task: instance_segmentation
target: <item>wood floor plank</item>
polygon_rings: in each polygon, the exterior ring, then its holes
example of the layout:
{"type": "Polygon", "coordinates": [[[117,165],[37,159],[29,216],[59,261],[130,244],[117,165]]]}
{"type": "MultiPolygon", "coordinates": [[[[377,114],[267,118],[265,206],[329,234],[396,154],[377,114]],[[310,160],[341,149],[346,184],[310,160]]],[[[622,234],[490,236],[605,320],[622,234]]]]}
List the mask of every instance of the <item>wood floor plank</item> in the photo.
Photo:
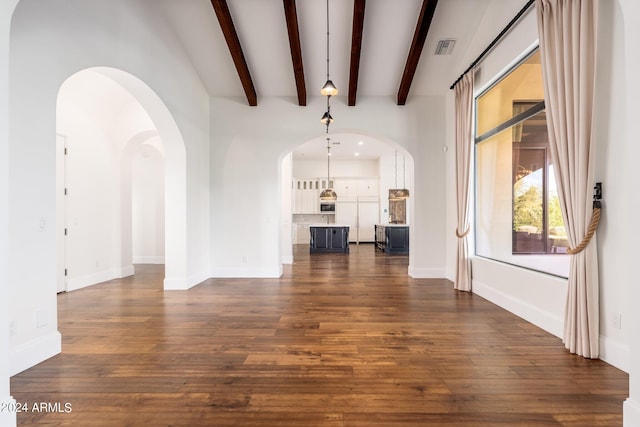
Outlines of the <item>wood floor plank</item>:
{"type": "Polygon", "coordinates": [[[134,277],[115,280],[58,296],[59,329],[63,337],[63,353],[11,378],[11,393],[20,403],[71,403],[71,412],[31,411],[18,414],[19,426],[320,426],[339,427],[411,426],[482,427],[517,426],[614,427],[622,425],[622,403],[628,395],[628,375],[602,362],[568,354],[559,339],[472,294],[453,291],[451,283],[442,279],[412,279],[407,276],[408,256],[390,256],[375,251],[372,245],[353,245],[349,254],[310,254],[306,246],[296,247],[293,265],[285,266],[283,277],[276,279],[211,279],[185,292],[164,292],[162,266],[138,265],[134,277]]]}

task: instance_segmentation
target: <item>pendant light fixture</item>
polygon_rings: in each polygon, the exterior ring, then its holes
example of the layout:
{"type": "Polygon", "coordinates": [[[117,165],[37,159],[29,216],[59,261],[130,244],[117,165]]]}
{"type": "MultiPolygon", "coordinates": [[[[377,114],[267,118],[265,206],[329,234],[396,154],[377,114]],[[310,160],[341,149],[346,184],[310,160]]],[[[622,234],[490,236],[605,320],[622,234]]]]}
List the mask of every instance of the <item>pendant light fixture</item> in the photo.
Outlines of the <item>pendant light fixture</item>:
{"type": "Polygon", "coordinates": [[[321,119],[321,123],[325,124],[327,134],[328,132],[329,125],[334,121],[330,113],[330,100],[331,96],[336,96],[339,92],[338,90],[330,78],[330,70],[329,39],[330,41],[329,34],[330,36],[329,27],[329,0],[326,0],[326,22],[327,34],[326,38],[327,50],[327,55],[326,59],[327,65],[327,79],[325,83],[320,92],[322,95],[327,97],[327,110],[323,115],[321,119]]]}
{"type": "Polygon", "coordinates": [[[330,137],[326,137],[327,143],[327,188],[322,191],[320,195],[320,200],[325,201],[334,201],[337,199],[337,195],[331,187],[330,182],[330,159],[331,155],[330,150],[330,137]]]}
{"type": "Polygon", "coordinates": [[[328,136],[329,126],[334,120],[330,113],[330,97],[338,94],[338,90],[330,78],[329,69],[329,0],[326,0],[326,6],[327,50],[327,80],[320,92],[324,96],[327,98],[327,108],[320,121],[326,126],[327,139],[327,187],[320,193],[320,201],[333,201],[337,200],[337,193],[331,188],[330,179],[330,163],[331,151],[330,137],[328,136]]]}
{"type": "Polygon", "coordinates": [[[331,80],[329,74],[329,0],[326,1],[327,35],[327,80],[321,90],[321,94],[324,96],[334,96],[338,95],[338,90],[334,84],[331,80]]]}

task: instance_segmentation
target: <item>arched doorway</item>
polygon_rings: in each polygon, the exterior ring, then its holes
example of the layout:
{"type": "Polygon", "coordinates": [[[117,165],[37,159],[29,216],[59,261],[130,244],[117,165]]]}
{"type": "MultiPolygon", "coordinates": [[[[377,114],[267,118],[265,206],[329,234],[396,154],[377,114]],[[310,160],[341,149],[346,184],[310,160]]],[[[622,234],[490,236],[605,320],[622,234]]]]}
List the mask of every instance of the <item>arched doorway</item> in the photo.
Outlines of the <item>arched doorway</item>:
{"type": "MultiPolygon", "coordinates": [[[[407,188],[410,195],[414,193],[414,164],[412,155],[402,146],[385,138],[358,131],[346,131],[317,137],[297,145],[281,157],[280,165],[281,191],[281,213],[280,250],[282,264],[293,262],[292,244],[308,244],[308,225],[316,222],[345,223],[350,226],[350,243],[374,243],[374,224],[387,224],[395,221],[390,213],[389,189],[407,188]],[[329,180],[338,195],[334,212],[327,213],[320,210],[319,194],[329,180]],[[331,154],[329,165],[327,145],[331,154]]],[[[414,207],[410,197],[406,202],[406,216],[403,221],[410,225],[413,217],[414,207]]]]}
{"type": "MultiPolygon", "coordinates": [[[[59,218],[64,218],[64,224],[59,227],[58,252],[66,255],[58,257],[58,277],[63,278],[66,269],[66,289],[71,290],[114,278],[133,274],[134,247],[149,246],[151,240],[156,248],[153,254],[156,264],[161,259],[166,263],[165,289],[183,289],[186,275],[186,219],[184,214],[186,199],[186,175],[184,143],[176,126],[167,109],[149,87],[131,74],[111,68],[100,67],[82,70],[68,78],[62,85],[58,95],[57,133],[66,141],[66,156],[62,156],[65,173],[58,174],[59,187],[57,209],[59,218]],[[162,172],[156,175],[155,192],[161,186],[162,197],[155,195],[153,200],[162,202],[162,206],[147,214],[153,217],[154,222],[161,218],[163,228],[136,234],[147,240],[142,244],[135,241],[136,230],[132,223],[132,212],[139,213],[141,204],[132,199],[132,185],[136,176],[131,171],[137,154],[147,153],[146,160],[154,160],[155,166],[148,170],[157,170],[158,160],[162,163],[162,172]],[[162,250],[156,249],[161,238],[162,250]],[[173,156],[163,156],[168,150],[173,156]]],[[[150,197],[149,191],[137,197],[150,197]]],[[[147,190],[153,181],[146,180],[147,190]]]]}

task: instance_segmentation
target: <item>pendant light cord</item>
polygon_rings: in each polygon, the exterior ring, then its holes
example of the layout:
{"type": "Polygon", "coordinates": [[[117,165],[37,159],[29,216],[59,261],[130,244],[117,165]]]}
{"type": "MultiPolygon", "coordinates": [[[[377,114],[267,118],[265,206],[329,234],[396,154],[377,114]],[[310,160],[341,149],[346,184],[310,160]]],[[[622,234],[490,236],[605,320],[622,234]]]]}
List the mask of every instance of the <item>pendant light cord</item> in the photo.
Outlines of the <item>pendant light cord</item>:
{"type": "Polygon", "coordinates": [[[327,141],[327,188],[331,188],[330,185],[330,139],[328,136],[327,141]]]}
{"type": "Polygon", "coordinates": [[[397,188],[397,150],[395,150],[394,168],[394,176],[395,188],[397,188]]]}
{"type": "Polygon", "coordinates": [[[329,0],[327,0],[326,3],[326,17],[327,25],[326,23],[327,33],[327,80],[329,80],[329,0]]]}

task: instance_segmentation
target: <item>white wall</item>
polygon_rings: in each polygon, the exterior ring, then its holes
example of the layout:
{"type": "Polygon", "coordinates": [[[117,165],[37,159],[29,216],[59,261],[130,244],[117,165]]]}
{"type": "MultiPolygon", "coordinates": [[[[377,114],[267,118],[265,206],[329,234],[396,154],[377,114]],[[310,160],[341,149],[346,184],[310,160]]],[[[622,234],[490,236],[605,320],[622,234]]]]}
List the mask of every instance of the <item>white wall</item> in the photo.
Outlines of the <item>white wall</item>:
{"type": "Polygon", "coordinates": [[[280,224],[281,228],[280,241],[280,259],[282,264],[293,264],[293,249],[290,243],[293,238],[293,219],[292,215],[293,207],[293,194],[292,190],[293,172],[293,163],[292,154],[290,153],[283,157],[281,164],[280,191],[280,197],[281,203],[280,210],[282,213],[280,224]]]}
{"type": "MultiPolygon", "coordinates": [[[[313,97],[304,109],[299,108],[293,99],[261,99],[259,107],[247,107],[241,100],[227,99],[212,99],[211,104],[211,133],[212,244],[213,276],[237,275],[274,277],[280,274],[277,246],[280,206],[277,183],[279,179],[278,164],[281,157],[302,143],[322,135],[324,130],[315,117],[323,108],[323,99],[313,97]],[[287,127],[273,125],[278,117],[288,117],[287,127]]],[[[424,186],[420,182],[435,183],[444,181],[444,155],[441,148],[444,144],[444,97],[414,97],[403,107],[396,106],[391,98],[365,98],[359,101],[358,112],[348,108],[343,98],[337,97],[331,110],[336,119],[333,132],[363,133],[390,143],[396,143],[408,151],[419,169],[415,176],[415,190],[411,200],[415,202],[411,232],[410,273],[417,277],[440,277],[444,276],[445,258],[443,251],[445,215],[444,209],[433,209],[433,205],[444,206],[444,187],[436,185],[424,186]]]]}
{"type": "Polygon", "coordinates": [[[622,147],[629,138],[627,134],[626,95],[628,90],[625,75],[625,38],[622,11],[617,1],[602,1],[600,5],[599,25],[601,29],[598,40],[599,47],[598,52],[596,100],[596,159],[595,182],[603,182],[603,214],[597,234],[600,282],[600,310],[601,358],[628,371],[630,361],[629,354],[630,324],[631,307],[629,303],[629,290],[625,267],[627,260],[620,256],[621,243],[630,240],[629,227],[633,227],[636,221],[628,203],[634,198],[629,196],[630,192],[638,191],[628,178],[633,174],[634,167],[626,161],[631,153],[622,147]],[[621,329],[616,328],[615,316],[621,316],[621,329]]]}
{"type": "MultiPolygon", "coordinates": [[[[379,173],[378,161],[374,159],[353,160],[332,158],[330,162],[330,174],[331,178],[372,177],[377,177],[379,173]]],[[[298,179],[305,179],[326,178],[327,174],[327,164],[326,160],[307,160],[293,159],[293,176],[298,179]]]]}
{"type": "Polygon", "coordinates": [[[164,240],[165,220],[164,210],[165,202],[165,190],[164,157],[161,151],[150,143],[140,144],[132,160],[132,258],[134,264],[164,264],[165,238],[164,240]]]}
{"type": "Polygon", "coordinates": [[[167,157],[183,160],[183,167],[169,170],[167,179],[174,187],[167,190],[169,194],[178,195],[179,203],[172,203],[171,220],[184,226],[173,235],[176,261],[168,284],[178,288],[188,287],[208,277],[208,157],[209,114],[208,95],[172,32],[154,12],[140,3],[121,0],[106,3],[92,0],[82,2],[21,0],[15,11],[11,27],[10,88],[11,131],[9,181],[13,191],[9,202],[11,223],[10,230],[9,278],[12,285],[8,295],[11,301],[10,321],[15,322],[16,332],[11,341],[11,369],[14,374],[60,351],[60,339],[56,325],[55,204],[55,114],[57,93],[63,81],[77,71],[97,65],[108,66],[131,73],[117,73],[121,84],[130,83],[135,75],[146,83],[125,86],[139,100],[152,118],[168,149],[167,157]]]}
{"type": "MultiPolygon", "coordinates": [[[[597,136],[596,181],[602,181],[605,189],[603,216],[598,233],[601,298],[601,359],[623,369],[630,369],[629,341],[630,309],[628,305],[630,281],[624,267],[625,259],[620,256],[624,243],[629,240],[628,229],[633,226],[629,216],[629,194],[637,189],[630,189],[629,173],[623,162],[630,157],[622,146],[627,139],[624,121],[624,94],[629,92],[625,87],[624,70],[625,58],[624,54],[622,15],[615,2],[601,2],[603,9],[599,52],[597,136]],[[613,315],[621,315],[622,329],[613,328],[613,315]]],[[[472,260],[474,292],[496,303],[559,337],[563,335],[564,311],[567,284],[565,280],[477,257],[472,260]]],[[[497,74],[514,63],[538,38],[533,8],[526,17],[482,63],[478,77],[480,86],[484,86],[497,74]]],[[[454,219],[448,223],[448,276],[453,278],[456,241],[454,236],[455,224],[454,219]]],[[[448,103],[450,130],[447,139],[451,147],[454,143],[453,122],[454,113],[453,94],[449,94],[448,103]]],[[[451,219],[455,218],[455,200],[451,197],[448,202],[451,219]]],[[[454,194],[454,180],[451,172],[447,184],[449,194],[454,194]]],[[[453,149],[448,165],[453,170],[453,149]]],[[[470,55],[469,62],[475,58],[470,55]]]]}
{"type": "MultiPolygon", "coordinates": [[[[625,261],[619,266],[621,270],[611,273],[607,278],[607,289],[611,286],[615,289],[621,288],[625,297],[623,329],[629,348],[630,398],[624,403],[624,427],[640,426],[640,327],[640,311],[633,305],[640,300],[640,288],[637,283],[637,252],[638,230],[635,226],[640,206],[639,191],[635,180],[631,178],[637,169],[636,165],[640,155],[640,147],[635,136],[637,132],[636,125],[640,112],[637,96],[640,92],[640,84],[637,77],[640,73],[640,52],[637,48],[637,40],[640,40],[640,3],[635,0],[621,0],[612,3],[614,22],[617,26],[613,32],[617,35],[614,42],[624,44],[624,51],[617,54],[617,63],[627,71],[614,82],[617,94],[624,94],[624,98],[617,98],[623,104],[610,109],[624,115],[626,108],[625,122],[622,126],[626,129],[626,135],[620,135],[621,139],[611,140],[610,145],[625,155],[620,158],[621,163],[615,167],[622,167],[628,172],[623,179],[613,183],[604,183],[612,192],[619,185],[619,194],[624,196],[624,204],[617,216],[607,223],[618,225],[617,229],[627,231],[626,236],[618,242],[618,246],[614,248],[610,246],[611,250],[625,261]],[[618,279],[618,286],[610,282],[618,279]]],[[[608,292],[603,296],[608,299],[608,292]]]]}
{"type": "MultiPolygon", "coordinates": [[[[9,154],[9,96],[1,96],[0,101],[0,293],[4,297],[0,299],[0,325],[6,325],[0,328],[0,405],[15,403],[10,394],[9,337],[10,323],[9,317],[9,298],[4,296],[9,295],[8,262],[9,258],[9,154]]],[[[0,1],[0,93],[9,94],[9,45],[10,21],[13,10],[18,0],[0,1]]],[[[3,410],[0,414],[0,426],[14,427],[16,423],[16,413],[3,410]]]]}

